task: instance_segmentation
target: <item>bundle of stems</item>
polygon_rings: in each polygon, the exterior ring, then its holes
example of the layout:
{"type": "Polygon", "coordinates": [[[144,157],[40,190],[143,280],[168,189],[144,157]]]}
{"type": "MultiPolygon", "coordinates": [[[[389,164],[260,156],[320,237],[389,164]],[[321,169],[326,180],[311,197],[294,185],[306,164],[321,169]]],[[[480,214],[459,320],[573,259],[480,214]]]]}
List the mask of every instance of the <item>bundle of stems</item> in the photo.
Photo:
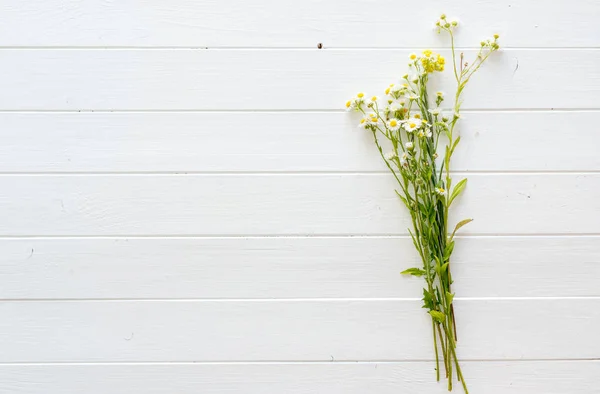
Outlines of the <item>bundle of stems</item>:
{"type": "Polygon", "coordinates": [[[397,182],[396,194],[410,212],[412,227],[409,231],[416,249],[422,261],[422,267],[409,268],[401,273],[424,278],[423,306],[430,314],[436,362],[436,378],[440,381],[440,352],[449,392],[452,388],[454,373],[467,394],[467,386],[456,353],[457,338],[452,286],[451,257],[454,249],[456,232],[473,219],[460,220],[449,233],[449,209],[467,185],[467,179],[462,179],[454,185],[450,170],[451,160],[460,140],[456,128],[459,120],[463,92],[471,78],[492,53],[499,49],[498,36],[482,41],[475,58],[470,64],[465,62],[463,54],[457,55],[454,43],[454,31],[459,22],[447,20],[444,14],[436,23],[439,32],[448,33],[451,41],[452,67],[457,86],[451,113],[447,114],[440,107],[444,100],[444,94],[438,91],[432,98],[428,91],[428,84],[431,74],[445,70],[445,57],[428,50],[423,51],[422,55],[410,54],[411,75],[405,74],[399,82],[391,85],[385,90],[386,98],[368,97],[362,92],[346,103],[346,109],[360,111],[363,115],[359,127],[371,131],[378,150],[385,163],[397,182]],[[384,153],[384,146],[392,148],[388,154],[384,153]],[[438,161],[438,152],[443,153],[443,157],[438,161]]]}

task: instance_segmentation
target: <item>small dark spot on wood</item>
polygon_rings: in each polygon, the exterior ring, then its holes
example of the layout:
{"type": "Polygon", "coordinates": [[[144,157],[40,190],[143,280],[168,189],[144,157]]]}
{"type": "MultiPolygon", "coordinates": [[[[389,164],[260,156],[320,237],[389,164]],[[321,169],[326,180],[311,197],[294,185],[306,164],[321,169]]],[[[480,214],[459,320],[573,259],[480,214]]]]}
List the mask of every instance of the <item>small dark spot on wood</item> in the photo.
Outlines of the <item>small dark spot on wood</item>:
{"type": "Polygon", "coordinates": [[[317,46],[318,49],[322,49],[323,48],[323,44],[322,43],[318,43],[317,46]]]}
{"type": "Polygon", "coordinates": [[[330,355],[331,359],[331,362],[334,362],[335,361],[333,355],[330,355]]]}
{"type": "Polygon", "coordinates": [[[133,339],[134,333],[132,332],[130,337],[128,338],[124,338],[126,342],[127,341],[131,341],[133,339]]]}
{"type": "Polygon", "coordinates": [[[27,260],[31,258],[33,256],[34,252],[34,248],[31,248],[31,250],[30,254],[27,258],[27,260]]]}

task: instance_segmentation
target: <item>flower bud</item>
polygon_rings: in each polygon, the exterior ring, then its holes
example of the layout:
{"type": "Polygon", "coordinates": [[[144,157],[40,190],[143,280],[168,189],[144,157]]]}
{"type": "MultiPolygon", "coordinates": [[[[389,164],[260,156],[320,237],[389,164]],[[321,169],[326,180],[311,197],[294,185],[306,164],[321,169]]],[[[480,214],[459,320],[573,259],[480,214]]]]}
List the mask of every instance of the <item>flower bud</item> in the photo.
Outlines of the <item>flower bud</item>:
{"type": "Polygon", "coordinates": [[[451,24],[453,27],[457,27],[458,26],[458,22],[455,20],[451,22],[451,24]]]}
{"type": "Polygon", "coordinates": [[[496,40],[500,37],[499,36],[498,34],[494,34],[493,38],[494,36],[494,40],[495,38],[496,40]]]}
{"type": "Polygon", "coordinates": [[[441,14],[440,19],[444,20],[445,18],[446,20],[446,15],[445,14],[441,14]]]}

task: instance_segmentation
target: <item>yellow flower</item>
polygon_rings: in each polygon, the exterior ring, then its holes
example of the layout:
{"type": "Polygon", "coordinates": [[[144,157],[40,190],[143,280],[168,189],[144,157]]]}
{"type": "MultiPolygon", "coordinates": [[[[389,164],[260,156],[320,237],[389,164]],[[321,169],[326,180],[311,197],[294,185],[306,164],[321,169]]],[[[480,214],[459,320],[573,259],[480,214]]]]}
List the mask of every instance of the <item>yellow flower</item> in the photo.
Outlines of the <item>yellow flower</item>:
{"type": "Polygon", "coordinates": [[[432,53],[432,51],[428,49],[426,50],[424,50],[423,53],[426,57],[430,57],[432,53]]]}
{"type": "Polygon", "coordinates": [[[409,57],[410,59],[411,60],[415,60],[417,57],[417,55],[413,53],[412,54],[411,53],[409,57]]]}

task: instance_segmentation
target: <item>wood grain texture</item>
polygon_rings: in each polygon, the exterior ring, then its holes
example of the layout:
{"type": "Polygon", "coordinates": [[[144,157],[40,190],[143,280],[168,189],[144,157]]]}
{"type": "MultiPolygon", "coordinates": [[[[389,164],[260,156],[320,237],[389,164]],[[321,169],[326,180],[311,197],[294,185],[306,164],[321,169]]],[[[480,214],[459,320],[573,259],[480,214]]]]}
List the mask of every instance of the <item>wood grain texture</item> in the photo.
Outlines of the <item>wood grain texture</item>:
{"type": "MultiPolygon", "coordinates": [[[[0,236],[181,235],[391,235],[407,234],[410,219],[393,191],[395,180],[387,174],[342,175],[268,175],[158,175],[0,176],[0,217],[5,218],[0,224],[0,236]]],[[[470,174],[468,187],[453,208],[452,221],[457,222],[467,217],[476,218],[461,234],[600,234],[600,223],[592,213],[600,210],[600,200],[595,196],[600,184],[600,174],[470,174]]]]}
{"type": "MultiPolygon", "coordinates": [[[[445,392],[444,384],[435,382],[431,377],[434,365],[428,362],[362,363],[331,363],[261,364],[180,364],[145,365],[133,364],[99,365],[0,365],[0,391],[18,394],[45,394],[50,393],[73,394],[170,394],[175,392],[181,394],[221,394],[225,393],[296,394],[316,393],[321,394],[362,394],[366,393],[387,394],[407,393],[440,394],[445,392]]],[[[462,363],[463,372],[468,376],[468,386],[471,391],[489,394],[554,394],[577,393],[596,394],[600,392],[594,382],[600,372],[600,361],[546,361],[484,362],[478,361],[462,363]]]]}
{"type": "MultiPolygon", "coordinates": [[[[11,94],[0,96],[0,109],[5,110],[249,110],[307,110],[339,110],[347,99],[360,90],[378,94],[407,71],[406,64],[410,50],[315,50],[7,50],[1,50],[0,85],[11,94]]],[[[506,49],[492,59],[478,73],[465,96],[463,109],[501,109],[600,108],[600,71],[597,66],[600,61],[600,50],[510,50],[506,49]],[[568,74],[568,82],[562,82],[568,74]]],[[[443,80],[431,87],[453,93],[455,85],[448,74],[443,80]]],[[[474,55],[473,51],[465,51],[467,58],[474,55]]]]}
{"type": "Polygon", "coordinates": [[[318,42],[327,47],[349,47],[438,46],[446,41],[439,38],[433,31],[433,24],[442,11],[459,18],[462,23],[458,36],[458,45],[477,45],[480,36],[501,33],[503,45],[525,47],[599,46],[600,31],[592,16],[600,14],[598,2],[591,0],[579,0],[575,3],[565,0],[546,1],[543,6],[533,0],[510,1],[460,0],[449,3],[441,0],[428,1],[415,7],[404,2],[389,0],[365,3],[358,0],[350,0],[342,3],[308,0],[303,2],[264,0],[249,3],[232,0],[216,1],[177,0],[166,3],[156,0],[147,1],[93,2],[34,0],[20,3],[2,2],[0,9],[6,20],[0,28],[3,45],[32,46],[116,46],[281,47],[305,47],[316,48],[318,42]]]}
{"type": "MultiPolygon", "coordinates": [[[[367,360],[400,361],[434,360],[431,338],[431,320],[422,308],[421,300],[366,300],[222,301],[136,301],[58,302],[52,301],[2,302],[0,308],[3,318],[0,322],[0,362],[101,362],[114,361],[131,362],[176,361],[346,361],[367,360]]],[[[458,354],[461,359],[489,360],[589,359],[600,354],[600,342],[594,339],[600,322],[600,298],[577,299],[457,300],[455,306],[458,322],[458,354]]]]}
{"type": "MultiPolygon", "coordinates": [[[[409,238],[374,238],[345,237],[341,238],[262,238],[78,239],[0,239],[0,275],[6,279],[0,288],[0,299],[163,299],[218,298],[232,299],[354,298],[419,298],[422,292],[422,280],[400,276],[399,271],[420,264],[409,238]]],[[[457,240],[453,261],[454,289],[458,297],[545,297],[600,296],[597,279],[600,275],[600,237],[466,237],[457,240]]]]}
{"type": "MultiPolygon", "coordinates": [[[[87,113],[0,113],[0,172],[17,172],[216,172],[361,171],[388,171],[371,141],[371,135],[355,129],[356,116],[344,113],[215,112],[87,113]]],[[[600,116],[596,111],[545,112],[468,112],[460,126],[461,144],[453,158],[453,169],[459,171],[600,171],[600,158],[596,148],[600,143],[600,133],[590,125],[600,116]],[[572,134],[585,143],[577,145],[577,149],[564,149],[572,134]],[[535,155],[531,150],[535,145],[535,155]]]]}

